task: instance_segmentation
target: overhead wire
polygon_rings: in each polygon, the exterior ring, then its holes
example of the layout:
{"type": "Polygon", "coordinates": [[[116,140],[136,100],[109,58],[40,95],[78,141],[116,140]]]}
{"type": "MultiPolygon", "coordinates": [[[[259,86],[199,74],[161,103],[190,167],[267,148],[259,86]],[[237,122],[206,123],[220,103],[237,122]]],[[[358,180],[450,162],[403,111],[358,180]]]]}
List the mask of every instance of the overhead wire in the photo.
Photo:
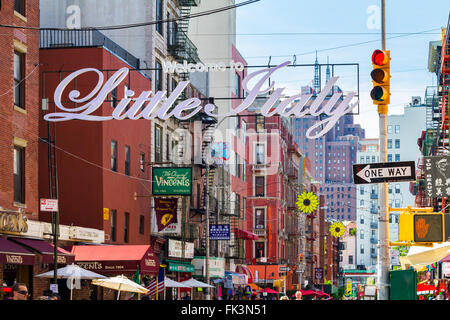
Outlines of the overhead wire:
{"type": "Polygon", "coordinates": [[[168,23],[173,22],[205,16],[226,11],[261,1],[262,0],[248,0],[240,3],[214,9],[208,10],[193,14],[191,14],[174,18],[163,19],[152,21],[140,23],[129,24],[109,26],[85,27],[76,29],[72,28],[46,28],[25,26],[9,25],[4,24],[0,24],[0,27],[17,29],[36,30],[45,30],[68,31],[74,31],[99,30],[115,30],[133,28],[154,25],[161,23],[168,23]]]}

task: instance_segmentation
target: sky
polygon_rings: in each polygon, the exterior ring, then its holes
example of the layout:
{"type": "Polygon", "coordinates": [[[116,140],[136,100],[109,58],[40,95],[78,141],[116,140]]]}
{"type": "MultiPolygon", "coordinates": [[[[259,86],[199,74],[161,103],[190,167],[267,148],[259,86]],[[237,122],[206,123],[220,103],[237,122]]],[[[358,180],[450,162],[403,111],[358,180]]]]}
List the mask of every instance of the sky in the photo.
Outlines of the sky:
{"type": "MultiPolygon", "coordinates": [[[[377,106],[373,105],[369,95],[372,85],[370,74],[372,69],[371,56],[373,51],[381,48],[381,0],[348,0],[342,1],[328,0],[305,1],[301,0],[263,0],[236,9],[236,46],[249,65],[273,65],[295,60],[297,64],[314,64],[316,57],[316,49],[319,63],[329,63],[353,65],[335,67],[334,75],[340,77],[338,83],[344,91],[357,91],[357,64],[359,64],[360,107],[354,121],[361,124],[366,131],[366,138],[377,138],[379,134],[377,106]]],[[[441,28],[447,26],[450,10],[450,0],[386,0],[386,49],[391,51],[391,102],[388,114],[402,114],[404,106],[410,104],[412,96],[424,97],[426,87],[436,85],[436,76],[428,71],[428,63],[429,41],[441,40],[441,28]]],[[[285,87],[288,95],[298,94],[302,86],[311,85],[314,74],[313,67],[297,67],[281,69],[274,77],[275,88],[285,87]]],[[[322,70],[322,88],[325,83],[325,66],[322,70]]]]}

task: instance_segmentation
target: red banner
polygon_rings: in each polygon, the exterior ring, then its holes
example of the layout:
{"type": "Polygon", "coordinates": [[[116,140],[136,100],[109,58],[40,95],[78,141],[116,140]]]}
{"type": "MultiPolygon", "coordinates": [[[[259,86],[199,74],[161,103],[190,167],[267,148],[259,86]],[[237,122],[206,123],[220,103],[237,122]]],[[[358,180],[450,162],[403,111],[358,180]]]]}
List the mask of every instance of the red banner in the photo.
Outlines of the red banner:
{"type": "Polygon", "coordinates": [[[165,227],[166,228],[169,224],[177,222],[177,198],[163,199],[165,198],[154,198],[156,218],[158,226],[158,232],[162,231],[165,227]]]}

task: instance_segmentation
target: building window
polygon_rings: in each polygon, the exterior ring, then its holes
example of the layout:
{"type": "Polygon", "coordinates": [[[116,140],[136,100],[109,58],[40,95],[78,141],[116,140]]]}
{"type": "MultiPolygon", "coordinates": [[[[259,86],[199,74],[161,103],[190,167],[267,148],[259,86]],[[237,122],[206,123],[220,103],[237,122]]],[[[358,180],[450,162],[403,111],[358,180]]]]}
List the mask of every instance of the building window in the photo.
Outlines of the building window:
{"type": "Polygon", "coordinates": [[[235,95],[238,97],[242,97],[240,96],[241,88],[241,80],[239,74],[235,73],[235,95]]]}
{"type": "Polygon", "coordinates": [[[14,51],[14,105],[23,109],[25,109],[25,101],[24,97],[25,89],[25,84],[23,80],[24,68],[24,54],[16,51],[14,51]]]}
{"type": "Polygon", "coordinates": [[[14,201],[20,203],[25,203],[25,148],[16,146],[14,148],[14,161],[13,165],[14,187],[14,201]]]}
{"type": "Polygon", "coordinates": [[[395,154],[395,161],[400,161],[400,154],[395,154]]]}
{"type": "Polygon", "coordinates": [[[170,138],[169,134],[166,134],[166,161],[170,161],[171,156],[170,155],[170,138]]]}
{"type": "Polygon", "coordinates": [[[240,160],[240,158],[238,154],[235,154],[235,161],[236,173],[236,177],[241,178],[240,160]]]}
{"type": "Polygon", "coordinates": [[[400,132],[400,125],[395,125],[395,134],[399,134],[400,132]]]}
{"type": "Polygon", "coordinates": [[[395,187],[395,193],[399,194],[400,192],[400,184],[396,184],[395,187]]]}
{"type": "Polygon", "coordinates": [[[111,91],[111,106],[114,108],[116,108],[117,104],[117,87],[115,88],[111,91]]]}
{"type": "Polygon", "coordinates": [[[395,148],[400,148],[400,139],[396,139],[395,142],[395,148]]]}
{"type": "Polygon", "coordinates": [[[264,196],[265,194],[265,189],[264,191],[265,185],[265,177],[263,176],[255,176],[255,196],[264,196]]]}
{"type": "Polygon", "coordinates": [[[240,196],[241,195],[237,194],[235,196],[235,215],[238,217],[236,218],[240,218],[240,196]]]}
{"type": "Polygon", "coordinates": [[[111,143],[111,170],[117,172],[117,141],[112,140],[111,143]]]}
{"type": "Polygon", "coordinates": [[[124,217],[124,243],[128,243],[129,241],[129,213],[127,212],[125,212],[124,217]]]}
{"type": "Polygon", "coordinates": [[[155,162],[157,163],[161,163],[162,161],[162,128],[159,126],[155,124],[155,162]]]}
{"type": "Polygon", "coordinates": [[[401,203],[400,205],[400,199],[395,199],[395,208],[400,208],[401,203]]]}
{"type": "Polygon", "coordinates": [[[387,141],[387,147],[388,149],[392,149],[392,141],[393,140],[389,139],[387,141]]]}
{"type": "Polygon", "coordinates": [[[130,148],[129,146],[125,146],[125,175],[130,175],[130,148]]]}
{"type": "Polygon", "coordinates": [[[263,144],[256,144],[255,150],[256,152],[256,164],[265,164],[265,145],[263,144]]]}
{"type": "Polygon", "coordinates": [[[255,258],[258,259],[262,257],[265,257],[265,243],[263,242],[255,242],[255,258]]]}
{"type": "Polygon", "coordinates": [[[156,0],[156,21],[158,21],[156,25],[156,30],[159,34],[163,35],[163,23],[159,21],[163,20],[163,1],[161,0],[156,0]]]}
{"type": "Polygon", "coordinates": [[[261,115],[257,115],[256,118],[256,132],[262,132],[264,131],[264,127],[265,117],[261,115]]]}
{"type": "Polygon", "coordinates": [[[392,154],[388,154],[387,158],[388,162],[392,162],[392,154]]]}
{"type": "Polygon", "coordinates": [[[145,172],[145,153],[142,153],[141,151],[140,156],[140,168],[141,172],[145,172]]]}
{"type": "Polygon", "coordinates": [[[362,215],[360,219],[360,224],[364,224],[364,218],[362,215]]]}
{"type": "Polygon", "coordinates": [[[363,240],[364,238],[364,230],[361,230],[360,233],[360,239],[363,240]]]}
{"type": "Polygon", "coordinates": [[[387,132],[388,134],[392,134],[393,130],[392,132],[392,125],[388,125],[387,128],[387,132]]]}
{"type": "Polygon", "coordinates": [[[265,229],[265,210],[263,209],[255,209],[255,229],[265,229]]]}
{"type": "Polygon", "coordinates": [[[145,217],[142,215],[140,215],[139,226],[139,233],[143,235],[144,233],[145,217]]]}
{"type": "Polygon", "coordinates": [[[19,13],[23,16],[25,16],[25,0],[14,0],[14,11],[18,12],[19,13]]]}
{"type": "Polygon", "coordinates": [[[364,246],[362,245],[360,245],[360,253],[363,254],[364,254],[364,246]]]}
{"type": "Polygon", "coordinates": [[[111,241],[115,242],[116,241],[116,237],[117,221],[117,211],[113,209],[111,211],[111,241]]]}
{"type": "Polygon", "coordinates": [[[242,179],[245,183],[246,181],[246,161],[247,160],[243,159],[242,170],[242,179]]]}
{"type": "Polygon", "coordinates": [[[353,264],[353,257],[354,256],[350,255],[348,257],[348,262],[349,264],[353,264]]]}
{"type": "Polygon", "coordinates": [[[159,60],[156,60],[155,65],[155,90],[158,91],[162,91],[163,87],[162,78],[163,80],[162,71],[163,73],[161,62],[160,64],[159,60]]]}

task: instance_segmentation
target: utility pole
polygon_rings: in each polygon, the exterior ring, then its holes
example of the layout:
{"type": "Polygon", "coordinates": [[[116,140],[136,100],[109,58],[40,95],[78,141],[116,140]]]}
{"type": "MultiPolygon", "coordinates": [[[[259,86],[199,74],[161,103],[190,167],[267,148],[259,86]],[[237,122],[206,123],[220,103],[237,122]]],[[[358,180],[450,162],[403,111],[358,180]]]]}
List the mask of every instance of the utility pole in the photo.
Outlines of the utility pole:
{"type": "MultiPolygon", "coordinates": [[[[206,247],[205,268],[205,272],[206,282],[208,285],[210,280],[209,271],[209,259],[210,251],[209,230],[209,177],[209,168],[210,170],[208,158],[207,156],[205,160],[206,164],[206,247]]],[[[210,288],[206,288],[206,300],[210,300],[210,288]]]]}
{"type": "MultiPolygon", "coordinates": [[[[388,241],[389,235],[389,221],[387,205],[388,203],[388,186],[386,182],[381,184],[380,200],[379,233],[379,247],[378,270],[378,277],[377,281],[378,293],[378,300],[389,300],[389,269],[390,265],[389,252],[389,245],[388,241]]],[[[387,122],[388,104],[378,104],[380,141],[380,162],[387,162],[387,122]]],[[[386,50],[386,33],[385,0],[381,0],[381,5],[382,35],[382,51],[386,50]]]]}

